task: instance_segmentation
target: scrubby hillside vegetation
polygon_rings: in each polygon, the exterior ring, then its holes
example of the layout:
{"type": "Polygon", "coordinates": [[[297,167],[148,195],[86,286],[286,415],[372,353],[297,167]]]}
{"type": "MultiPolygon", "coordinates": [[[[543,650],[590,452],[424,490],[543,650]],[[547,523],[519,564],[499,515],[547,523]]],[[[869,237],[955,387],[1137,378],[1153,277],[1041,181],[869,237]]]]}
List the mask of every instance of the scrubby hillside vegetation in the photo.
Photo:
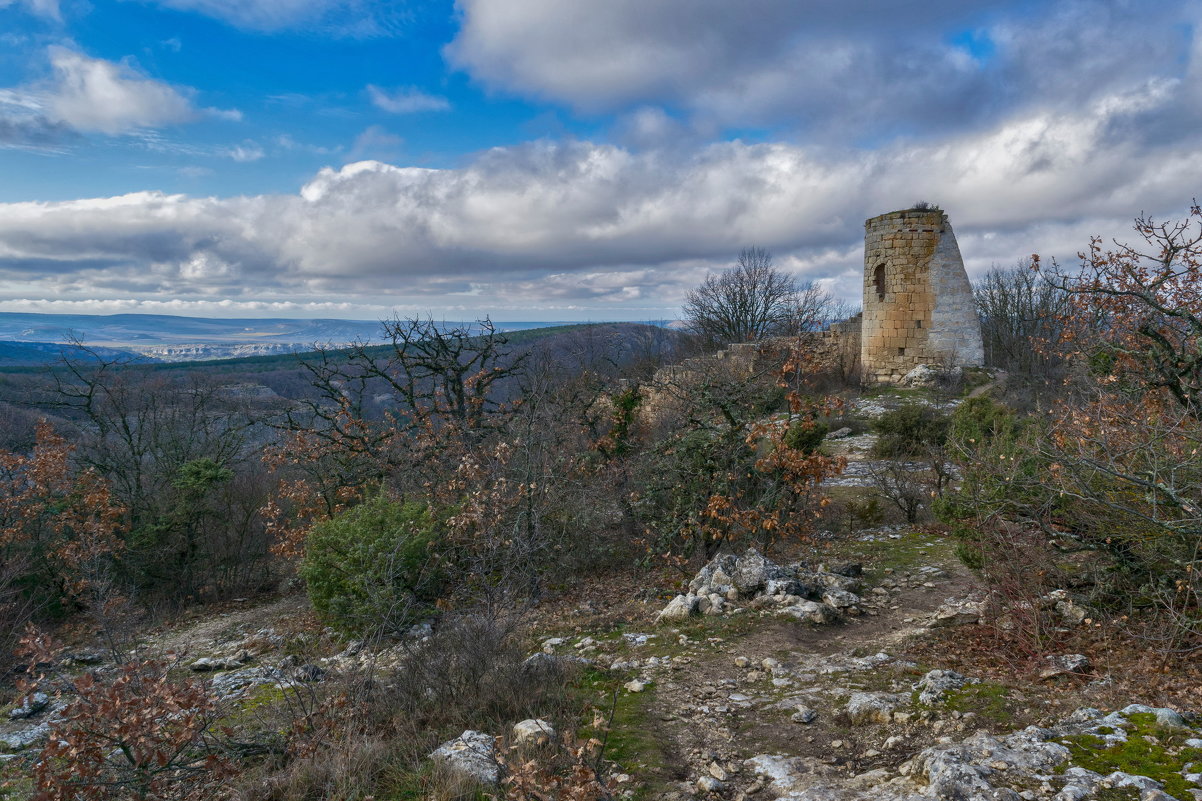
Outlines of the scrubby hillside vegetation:
{"type": "MultiPolygon", "coordinates": [[[[389,345],[193,365],[125,365],[97,356],[0,376],[0,658],[6,668],[0,742],[5,795],[15,799],[688,799],[1193,799],[1202,795],[1201,561],[1202,210],[1178,224],[1138,221],[1139,247],[1091,245],[1077,271],[1035,261],[991,272],[976,288],[990,364],[982,369],[922,372],[906,387],[858,387],[853,356],[821,329],[844,314],[816,290],[780,278],[763,251],[749,252],[772,293],[749,320],[695,326],[696,337],[648,326],[604,325],[503,334],[488,327],[451,330],[417,318],[386,323],[389,345]],[[755,331],[755,343],[730,343],[726,330],[755,331]]],[[[749,283],[713,278],[694,299],[718,302],[749,283]]]]}

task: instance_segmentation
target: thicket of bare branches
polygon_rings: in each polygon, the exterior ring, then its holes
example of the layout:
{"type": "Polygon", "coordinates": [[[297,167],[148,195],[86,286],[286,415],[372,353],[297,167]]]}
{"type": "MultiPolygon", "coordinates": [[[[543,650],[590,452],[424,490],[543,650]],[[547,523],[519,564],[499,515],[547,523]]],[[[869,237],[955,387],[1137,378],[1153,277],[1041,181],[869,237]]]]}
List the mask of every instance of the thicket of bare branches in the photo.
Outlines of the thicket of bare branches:
{"type": "Polygon", "coordinates": [[[1064,331],[1064,319],[1069,303],[1069,293],[1057,283],[1055,277],[1036,270],[1028,258],[1009,268],[995,266],[974,283],[974,294],[981,323],[986,365],[1020,376],[1043,379],[1054,378],[1054,373],[1063,362],[1059,349],[1064,331]]]}
{"type": "Polygon", "coordinates": [[[1046,324],[1055,339],[1029,334],[1032,348],[1052,347],[1069,368],[1059,394],[1041,414],[1017,420],[1013,412],[978,399],[963,405],[955,414],[969,424],[955,439],[962,476],[961,487],[943,505],[944,518],[963,525],[960,531],[998,588],[1013,595],[1015,611],[1029,606],[1032,594],[1048,587],[1024,586],[1014,569],[1012,542],[1040,543],[1049,553],[1071,551],[1093,554],[1088,573],[1076,577],[1099,607],[1141,622],[1134,633],[1152,639],[1163,654],[1176,655],[1202,650],[1202,516],[1197,499],[1202,496],[1202,425],[1198,417],[1202,375],[1202,211],[1195,205],[1186,219],[1174,222],[1135,221],[1141,244],[1117,243],[1109,250],[1096,237],[1081,255],[1081,269],[1071,277],[1054,270],[1047,283],[1062,312],[1046,324]]]}
{"type": "Polygon", "coordinates": [[[772,254],[762,248],[750,247],[741,251],[734,266],[721,273],[708,275],[701,285],[687,294],[683,310],[685,319],[694,331],[716,344],[753,342],[769,337],[816,330],[829,321],[835,303],[832,297],[812,282],[800,283],[774,266],[772,254]]]}

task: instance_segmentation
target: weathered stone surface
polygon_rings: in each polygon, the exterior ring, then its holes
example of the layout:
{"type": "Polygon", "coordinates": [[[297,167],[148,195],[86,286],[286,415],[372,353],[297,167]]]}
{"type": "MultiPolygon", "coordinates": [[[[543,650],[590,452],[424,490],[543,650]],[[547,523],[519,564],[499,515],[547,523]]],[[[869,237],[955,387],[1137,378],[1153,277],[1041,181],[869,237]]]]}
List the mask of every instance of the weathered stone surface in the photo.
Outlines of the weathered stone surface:
{"type": "Polygon", "coordinates": [[[928,625],[933,628],[976,624],[981,622],[982,608],[982,603],[967,600],[949,600],[935,612],[928,625]]]}
{"type": "Polygon", "coordinates": [[[857,563],[840,566],[848,575],[822,571],[810,572],[772,562],[753,547],[738,557],[722,553],[702,568],[689,584],[689,592],[675,597],[657,616],[657,623],[683,620],[694,614],[714,615],[735,613],[745,604],[755,609],[773,610],[814,623],[825,624],[839,619],[838,609],[857,611],[861,600],[855,593],[861,584],[854,574],[862,569],[857,563]]]}
{"type": "Polygon", "coordinates": [[[736,572],[737,558],[732,554],[720,554],[703,567],[690,583],[689,588],[691,594],[709,594],[714,586],[716,576],[720,587],[723,579],[729,583],[731,576],[736,572]]]}
{"type": "Polygon", "coordinates": [[[854,692],[850,697],[846,709],[849,718],[852,723],[858,725],[870,723],[891,723],[893,713],[902,702],[902,697],[898,694],[874,692],[854,692]]]}
{"type": "Polygon", "coordinates": [[[827,571],[820,571],[802,576],[804,580],[811,581],[821,587],[828,587],[856,593],[863,584],[858,577],[827,571]]]}
{"type": "Polygon", "coordinates": [[[914,209],[894,212],[869,219],[865,224],[864,298],[861,331],[861,367],[868,382],[898,383],[920,364],[937,368],[979,365],[983,363],[983,344],[973,296],[952,227],[943,211],[914,209]]]}
{"type": "Polygon", "coordinates": [[[1135,713],[1155,714],[1157,725],[1172,728],[1179,728],[1189,726],[1181,714],[1172,709],[1151,707],[1143,704],[1131,704],[1121,710],[1118,714],[1125,717],[1135,713]]]}
{"type": "Polygon", "coordinates": [[[732,575],[732,583],[741,595],[753,595],[763,587],[765,581],[769,578],[780,578],[780,576],[768,576],[769,572],[778,572],[773,570],[776,566],[754,549],[750,549],[737,559],[732,575]]]}
{"type": "Polygon", "coordinates": [[[1041,608],[1053,610],[1063,623],[1069,625],[1078,625],[1084,622],[1090,611],[1084,606],[1076,603],[1067,591],[1063,589],[1057,589],[1040,598],[1039,603],[1041,608]]]}
{"type": "Polygon", "coordinates": [[[1040,673],[1040,677],[1045,679],[1063,675],[1088,673],[1093,669],[1089,658],[1081,654],[1062,654],[1060,655],[1050,655],[1045,658],[1048,664],[1040,673]]]}
{"type": "Polygon", "coordinates": [[[813,623],[822,625],[832,623],[838,619],[838,614],[834,608],[824,603],[800,599],[789,605],[780,607],[779,611],[784,614],[813,623]]]}
{"type": "Polygon", "coordinates": [[[977,679],[970,679],[953,670],[937,670],[928,671],[914,686],[914,689],[919,691],[919,702],[928,705],[934,705],[943,701],[949,691],[959,689],[970,683],[976,683],[977,679]]]}
{"type": "Polygon", "coordinates": [[[49,734],[52,723],[51,719],[40,720],[33,725],[14,731],[0,734],[0,747],[13,751],[19,751],[44,741],[49,734]]]}
{"type": "Polygon", "coordinates": [[[656,622],[675,621],[687,619],[691,615],[698,611],[699,596],[691,594],[677,596],[657,615],[656,622]]]}
{"type": "Polygon", "coordinates": [[[860,578],[863,574],[863,567],[861,563],[857,562],[846,562],[833,565],[829,568],[827,572],[832,574],[855,579],[860,578]]]}
{"type": "MultiPolygon", "coordinates": [[[[743,762],[743,775],[755,775],[754,783],[746,788],[746,798],[775,798],[779,801],[1035,801],[1091,801],[1106,797],[1137,798],[1141,801],[1167,801],[1163,783],[1148,776],[1119,771],[1103,775],[1070,763],[1072,753],[1061,740],[1078,735],[1102,741],[1102,748],[1126,741],[1131,734],[1131,723],[1126,716],[1137,713],[1162,715],[1173,711],[1133,704],[1108,716],[1094,708],[1080,708],[1060,724],[1047,728],[1032,726],[1000,737],[982,729],[956,742],[946,737],[895,767],[880,767],[850,776],[818,759],[777,754],[761,754],[743,762]]],[[[1202,766],[1185,766],[1180,773],[1187,782],[1196,783],[1202,776],[1194,772],[1202,766]]],[[[868,708],[877,709],[882,693],[860,693],[868,708]]],[[[886,740],[886,750],[900,745],[904,740],[895,736],[886,740]]],[[[828,745],[834,750],[841,749],[842,740],[833,740],[828,745]]],[[[868,750],[864,756],[877,756],[876,750],[868,750]]]]}
{"type": "Polygon", "coordinates": [[[961,368],[953,366],[947,369],[929,364],[920,364],[905,374],[900,383],[903,387],[930,388],[958,380],[962,373],[961,368]]]}
{"type": "Polygon", "coordinates": [[[466,730],[459,737],[444,743],[430,755],[430,759],[443,765],[451,772],[466,780],[494,787],[500,781],[500,768],[495,759],[495,737],[478,731],[466,730]]]}
{"type": "Polygon", "coordinates": [[[1068,759],[1069,750],[1058,743],[1044,742],[1042,730],[1032,727],[1000,740],[982,730],[956,746],[928,748],[915,758],[914,765],[928,778],[930,794],[938,798],[1019,798],[1011,789],[1004,794],[989,781],[995,770],[990,765],[1001,762],[1027,772],[1049,772],[1068,759]]]}
{"type": "Polygon", "coordinates": [[[233,670],[241,667],[246,660],[240,656],[233,656],[201,657],[189,665],[190,669],[197,672],[205,672],[229,670],[233,670]]]}
{"type": "Polygon", "coordinates": [[[315,664],[307,663],[296,668],[292,673],[292,678],[297,681],[302,682],[318,682],[323,680],[328,672],[325,669],[315,664]]]}
{"type": "Polygon", "coordinates": [[[25,697],[20,705],[16,706],[9,711],[9,717],[13,720],[28,719],[38,714],[48,707],[50,703],[50,696],[44,692],[38,691],[32,693],[25,697]]]}
{"type": "Polygon", "coordinates": [[[822,594],[822,600],[828,605],[836,609],[847,609],[857,607],[861,601],[860,597],[848,591],[832,587],[824,590],[822,594]]]}
{"type": "Polygon", "coordinates": [[[526,719],[514,725],[512,731],[513,741],[518,744],[527,744],[542,745],[552,742],[556,737],[556,731],[547,721],[540,719],[526,719]]]}
{"type": "Polygon", "coordinates": [[[218,674],[208,681],[208,686],[211,693],[219,699],[235,698],[240,696],[247,690],[254,687],[271,684],[282,684],[287,683],[287,679],[278,669],[267,667],[254,667],[228,671],[218,674]]]}

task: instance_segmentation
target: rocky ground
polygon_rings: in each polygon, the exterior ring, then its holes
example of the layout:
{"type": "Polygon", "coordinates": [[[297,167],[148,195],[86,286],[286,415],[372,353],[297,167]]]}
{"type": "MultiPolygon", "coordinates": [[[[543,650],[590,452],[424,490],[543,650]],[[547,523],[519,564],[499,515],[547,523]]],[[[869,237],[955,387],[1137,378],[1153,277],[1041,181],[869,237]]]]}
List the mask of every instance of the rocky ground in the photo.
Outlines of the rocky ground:
{"type": "MultiPolygon", "coordinates": [[[[607,760],[619,794],[631,798],[820,801],[915,801],[1136,799],[1202,801],[1202,719],[1185,708],[1167,708],[1163,697],[1116,683],[1108,662],[1060,653],[1034,669],[1016,657],[1012,669],[973,676],[958,657],[981,629],[982,593],[945,538],[921,529],[887,527],[861,532],[807,560],[749,552],[721,557],[667,596],[665,576],[648,589],[648,574],[587,577],[536,611],[527,632],[532,658],[582,664],[578,691],[601,716],[579,734],[605,739],[607,760]]],[[[266,604],[240,604],[140,634],[136,644],[142,654],[174,657],[182,674],[206,677],[218,695],[235,702],[262,687],[320,681],[366,663],[400,666],[427,631],[414,629],[408,645],[375,650],[344,641],[315,622],[303,596],[291,595],[266,604]]],[[[488,782],[496,778],[490,751],[494,735],[553,739],[555,730],[580,721],[521,721],[514,732],[468,732],[440,748],[435,758],[488,782]]],[[[0,758],[15,758],[44,737],[62,701],[49,696],[0,709],[0,758]]],[[[1089,625],[1085,611],[1065,592],[1044,599],[1068,628],[1089,625]]],[[[62,664],[67,675],[104,667],[108,657],[98,649],[78,648],[62,664]]],[[[864,458],[871,438],[848,436],[840,447],[855,460],[864,458]]]]}
{"type": "MultiPolygon", "coordinates": [[[[635,798],[832,800],[918,799],[1202,799],[1202,722],[1180,711],[1127,704],[1098,710],[1108,679],[1085,665],[1049,666],[1045,678],[1017,672],[1008,683],[961,675],[913,652],[936,637],[954,647],[957,633],[976,629],[978,588],[943,538],[920,532],[885,529],[863,533],[840,554],[839,564],[790,566],[746,555],[711,566],[691,588],[721,590],[723,564],[734,574],[749,563],[762,577],[738,576],[745,590],[723,593],[724,603],[658,622],[665,600],[638,600],[626,587],[617,592],[627,600],[612,604],[583,603],[547,612],[531,649],[548,656],[586,662],[582,691],[612,717],[606,750],[621,792],[635,798]],[[822,600],[821,577],[857,573],[851,557],[858,554],[863,573],[840,582],[839,608],[822,600]],[[798,604],[829,607],[832,614],[797,613],[798,604]],[[770,581],[785,583],[776,598],[763,594],[770,581]]],[[[220,695],[233,699],[265,684],[319,680],[367,656],[318,627],[296,623],[305,618],[303,598],[292,596],[267,605],[233,607],[219,615],[149,633],[142,642],[147,652],[184,654],[179,668],[209,678],[220,695]]],[[[45,735],[57,702],[49,698],[44,709],[9,707],[0,726],[0,746],[16,754],[45,735]]],[[[80,671],[91,656],[78,652],[80,671]]]]}
{"type": "Polygon", "coordinates": [[[1044,679],[1018,673],[1006,684],[968,677],[909,658],[910,647],[933,635],[948,638],[949,627],[971,627],[978,612],[973,581],[941,538],[908,532],[883,549],[911,567],[873,569],[859,605],[844,609],[836,622],[801,621],[777,607],[675,621],[613,636],[548,640],[547,651],[583,655],[626,676],[617,720],[641,728],[638,736],[618,736],[619,760],[649,798],[779,798],[815,801],[865,799],[974,799],[1201,798],[1202,742],[1197,719],[1191,724],[1173,710],[1131,705],[1109,714],[1088,707],[1091,694],[1107,685],[1107,677],[1092,673],[1087,663],[1049,664],[1044,679]],[[1083,708],[1061,714],[1042,706],[1050,695],[1060,696],[1059,711],[1069,695],[1083,708]]]}

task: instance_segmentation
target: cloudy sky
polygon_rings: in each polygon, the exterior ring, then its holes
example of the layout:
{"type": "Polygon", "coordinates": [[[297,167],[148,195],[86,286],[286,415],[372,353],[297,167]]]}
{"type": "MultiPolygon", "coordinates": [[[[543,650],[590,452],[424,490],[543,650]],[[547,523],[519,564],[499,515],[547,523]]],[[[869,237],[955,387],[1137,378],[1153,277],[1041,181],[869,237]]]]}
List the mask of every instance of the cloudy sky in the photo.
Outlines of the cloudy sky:
{"type": "Polygon", "coordinates": [[[661,319],[676,317],[683,292],[751,244],[772,250],[778,265],[847,298],[858,293],[864,218],[927,199],[948,210],[971,274],[1037,252],[1071,263],[1092,234],[1126,239],[1136,213],[1180,217],[1202,187],[1202,2],[1033,0],[457,0],[0,0],[0,310],[109,313],[129,311],[228,316],[379,317],[393,310],[462,319],[487,313],[500,320],[661,319]]]}

